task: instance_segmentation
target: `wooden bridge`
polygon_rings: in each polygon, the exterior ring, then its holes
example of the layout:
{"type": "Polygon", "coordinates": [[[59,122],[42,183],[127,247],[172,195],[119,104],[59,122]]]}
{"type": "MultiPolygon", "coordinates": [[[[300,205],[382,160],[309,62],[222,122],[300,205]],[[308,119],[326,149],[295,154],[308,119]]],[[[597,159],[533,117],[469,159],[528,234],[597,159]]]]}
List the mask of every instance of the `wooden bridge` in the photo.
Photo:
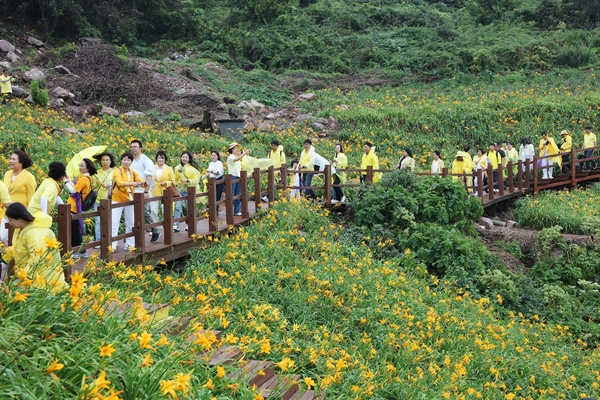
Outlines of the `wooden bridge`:
{"type": "MultiPolygon", "coordinates": [[[[323,172],[313,171],[306,173],[323,175],[323,185],[307,187],[290,186],[287,179],[277,180],[278,176],[285,177],[298,172],[289,171],[284,164],[280,169],[255,170],[249,175],[245,170],[235,181],[231,175],[225,175],[223,180],[217,181],[213,178],[208,179],[207,192],[197,193],[195,188],[188,188],[186,196],[174,198],[170,191],[165,191],[162,197],[145,198],[141,193],[135,193],[133,201],[112,204],[110,200],[101,200],[98,211],[75,215],[71,214],[69,205],[58,205],[58,216],[53,220],[58,223],[58,239],[62,244],[61,255],[71,252],[71,221],[99,217],[101,240],[86,243],[76,250],[86,249],[88,253],[99,252],[99,257],[105,260],[130,263],[150,263],[167,262],[186,256],[191,249],[200,245],[210,236],[228,231],[237,225],[248,224],[252,217],[268,207],[269,203],[262,200],[265,195],[272,202],[276,197],[276,191],[282,190],[281,195],[287,196],[287,189],[311,189],[323,192],[319,200],[324,207],[342,210],[350,203],[332,203],[332,189],[336,187],[351,188],[359,186],[358,179],[353,179],[342,185],[333,185],[331,168],[327,166],[323,172]],[[132,232],[111,237],[111,217],[112,209],[133,205],[134,213],[134,224],[132,232]],[[173,203],[179,200],[187,200],[187,204],[195,204],[198,198],[207,198],[207,208],[199,214],[196,207],[189,207],[187,217],[173,218],[173,203]],[[144,205],[159,200],[164,206],[163,220],[152,224],[144,223],[144,205]],[[108,250],[114,240],[120,242],[128,237],[135,237],[135,250],[125,251],[122,245],[115,253],[108,250]],[[162,235],[157,243],[151,243],[147,230],[158,226],[162,235]],[[234,216],[233,205],[236,198],[241,201],[241,216],[234,216]],[[216,200],[217,184],[224,184],[224,198],[216,200]],[[241,183],[241,195],[232,196],[232,184],[241,183]],[[180,222],[180,232],[173,232],[173,224],[180,222]],[[217,207],[221,208],[221,213],[217,213],[217,207]]],[[[600,180],[600,168],[585,172],[571,161],[563,162],[564,172],[555,174],[554,179],[540,179],[541,160],[550,156],[536,157],[531,162],[502,166],[495,170],[489,165],[487,172],[480,170],[473,174],[451,174],[445,167],[440,175],[443,179],[449,177],[462,181],[469,195],[478,197],[487,208],[525,193],[535,193],[541,190],[562,187],[576,187],[579,183],[600,180]],[[495,172],[499,178],[497,182],[490,178],[484,186],[484,176],[493,177],[495,172]]],[[[374,170],[370,167],[365,170],[355,169],[338,169],[352,177],[362,175],[367,183],[372,182],[375,172],[389,173],[395,170],[374,170]]],[[[574,149],[569,153],[560,154],[580,163],[597,160],[600,156],[580,160],[576,158],[584,150],[574,149]]],[[[64,271],[67,278],[76,270],[82,270],[85,265],[85,259],[77,261],[70,270],[64,271]]],[[[430,173],[415,173],[419,176],[430,176],[430,173]]]]}

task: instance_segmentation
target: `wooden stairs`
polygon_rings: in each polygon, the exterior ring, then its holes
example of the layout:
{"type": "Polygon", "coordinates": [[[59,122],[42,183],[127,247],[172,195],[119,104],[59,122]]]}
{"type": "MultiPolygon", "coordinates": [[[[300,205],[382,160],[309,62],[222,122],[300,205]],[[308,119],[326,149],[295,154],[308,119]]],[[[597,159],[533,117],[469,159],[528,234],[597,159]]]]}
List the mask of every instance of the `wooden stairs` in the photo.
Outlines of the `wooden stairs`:
{"type": "MultiPolygon", "coordinates": [[[[222,331],[211,330],[188,335],[187,340],[195,343],[200,337],[207,338],[211,343],[211,349],[201,353],[202,360],[212,367],[228,364],[230,372],[224,378],[234,383],[246,383],[251,387],[255,387],[257,392],[265,399],[282,400],[311,400],[315,399],[324,400],[326,396],[325,392],[318,392],[301,387],[299,383],[302,379],[301,375],[276,373],[274,362],[263,360],[247,360],[245,355],[238,346],[224,345],[221,342],[222,331]]],[[[111,302],[104,310],[105,314],[110,313],[128,315],[135,313],[146,312],[145,317],[164,324],[164,332],[169,335],[174,336],[185,334],[192,320],[192,317],[169,317],[170,306],[166,304],[155,305],[146,303],[139,304],[111,302]]]]}

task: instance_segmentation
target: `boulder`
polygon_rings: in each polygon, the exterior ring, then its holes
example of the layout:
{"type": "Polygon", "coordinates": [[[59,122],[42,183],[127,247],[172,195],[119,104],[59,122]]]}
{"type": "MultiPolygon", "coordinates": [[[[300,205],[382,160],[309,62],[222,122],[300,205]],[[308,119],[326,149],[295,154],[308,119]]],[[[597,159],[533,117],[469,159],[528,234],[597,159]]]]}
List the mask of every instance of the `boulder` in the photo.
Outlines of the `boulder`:
{"type": "Polygon", "coordinates": [[[62,75],[71,75],[71,71],[69,69],[62,65],[58,65],[53,68],[57,73],[58,73],[62,75]]]}
{"type": "Polygon", "coordinates": [[[324,129],[326,127],[323,124],[315,122],[316,123],[311,123],[310,126],[311,127],[316,130],[320,131],[324,129]]]}
{"type": "Polygon", "coordinates": [[[312,119],[312,115],[308,114],[301,114],[294,118],[295,123],[296,122],[303,122],[312,119]]]}
{"type": "Polygon", "coordinates": [[[145,114],[143,112],[135,111],[130,111],[126,113],[123,114],[126,116],[130,118],[132,118],[143,117],[145,114]]]}
{"type": "Polygon", "coordinates": [[[74,128],[64,128],[60,131],[64,134],[72,134],[81,135],[82,133],[76,129],[74,128]]]}
{"type": "Polygon", "coordinates": [[[80,38],[80,45],[83,47],[90,47],[100,45],[102,44],[102,39],[98,38],[84,37],[82,38],[80,38]]]}
{"type": "Polygon", "coordinates": [[[315,99],[316,98],[316,94],[312,93],[303,93],[298,96],[298,100],[303,101],[310,101],[315,99]]]}
{"type": "Polygon", "coordinates": [[[19,97],[26,97],[29,93],[29,92],[18,86],[13,85],[12,88],[12,92],[14,96],[19,97]]]}
{"type": "Polygon", "coordinates": [[[41,47],[45,47],[45,43],[39,40],[32,37],[28,37],[27,40],[28,43],[34,46],[39,48],[41,47]]]}
{"type": "Polygon", "coordinates": [[[104,114],[109,115],[114,117],[118,117],[120,114],[116,109],[109,107],[103,106],[101,112],[104,114]]]}
{"type": "Polygon", "coordinates": [[[12,68],[12,66],[11,62],[7,61],[0,61],[0,67],[8,69],[12,68]]]}
{"type": "Polygon", "coordinates": [[[269,120],[273,120],[277,118],[278,117],[277,114],[273,113],[270,113],[266,115],[265,118],[269,120]]]}
{"type": "Polygon", "coordinates": [[[179,89],[174,93],[177,95],[181,95],[185,94],[186,90],[182,88],[183,89],[179,89]]]}
{"type": "Polygon", "coordinates": [[[486,230],[491,230],[494,228],[494,224],[492,220],[489,218],[485,217],[481,217],[479,221],[478,222],[479,225],[484,226],[486,230]]]}
{"type": "Polygon", "coordinates": [[[316,122],[323,125],[327,125],[329,122],[329,120],[324,118],[318,118],[316,122]]]}
{"type": "Polygon", "coordinates": [[[11,51],[7,52],[6,57],[7,61],[8,60],[12,63],[16,63],[22,58],[15,53],[11,51]]]}
{"type": "Polygon", "coordinates": [[[332,116],[331,115],[328,119],[329,123],[334,124],[338,123],[337,122],[337,120],[332,116]]]}
{"type": "Polygon", "coordinates": [[[252,120],[250,119],[251,120],[246,120],[244,124],[244,131],[248,132],[253,131],[256,129],[256,128],[252,120]]]}
{"type": "Polygon", "coordinates": [[[182,55],[176,52],[172,54],[168,57],[172,60],[177,60],[181,59],[186,60],[189,58],[185,55],[182,55]]]}
{"type": "Polygon", "coordinates": [[[253,99],[249,103],[252,108],[264,108],[265,106],[265,105],[253,99]]]}
{"type": "Polygon", "coordinates": [[[26,103],[32,104],[34,103],[33,100],[32,96],[30,93],[27,98],[25,100],[26,103]]]}
{"type": "Polygon", "coordinates": [[[56,99],[51,101],[51,106],[55,107],[56,108],[61,108],[65,107],[65,101],[61,98],[56,99]]]}
{"type": "Polygon", "coordinates": [[[52,93],[55,97],[63,99],[68,98],[69,98],[70,93],[65,89],[59,86],[57,87],[55,87],[52,91],[52,93]]]}
{"type": "Polygon", "coordinates": [[[46,77],[44,73],[41,69],[35,67],[30,70],[24,73],[23,76],[24,80],[28,82],[31,82],[35,80],[44,80],[46,77]]]}
{"type": "Polygon", "coordinates": [[[344,104],[343,104],[339,106],[341,108],[339,109],[345,110],[349,108],[348,105],[344,104]]]}
{"type": "Polygon", "coordinates": [[[5,40],[0,40],[0,51],[7,53],[10,52],[14,52],[16,49],[14,45],[5,40]]]}
{"type": "Polygon", "coordinates": [[[263,121],[259,123],[258,126],[257,130],[260,131],[268,131],[273,125],[274,124],[270,121],[263,121]]]}

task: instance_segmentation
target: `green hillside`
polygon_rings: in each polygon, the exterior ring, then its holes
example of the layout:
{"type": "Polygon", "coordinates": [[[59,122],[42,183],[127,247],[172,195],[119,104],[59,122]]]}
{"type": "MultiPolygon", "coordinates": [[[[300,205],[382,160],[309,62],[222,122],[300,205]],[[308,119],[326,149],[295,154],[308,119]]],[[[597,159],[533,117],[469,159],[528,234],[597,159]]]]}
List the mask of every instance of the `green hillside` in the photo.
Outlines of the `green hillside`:
{"type": "Polygon", "coordinates": [[[127,45],[136,55],[164,54],[165,50],[194,50],[231,68],[264,69],[276,72],[287,70],[305,70],[344,74],[374,71],[396,77],[422,75],[434,77],[449,76],[458,71],[475,73],[591,66],[598,63],[600,6],[598,2],[579,0],[450,0],[438,1],[412,0],[401,2],[389,0],[362,1],[358,0],[245,0],[239,1],[189,0],[124,2],[51,0],[27,3],[14,0],[3,0],[0,4],[1,15],[10,16],[5,22],[3,34],[10,36],[12,27],[27,28],[50,43],[71,42],[82,36],[101,36],[106,42],[127,45]]]}

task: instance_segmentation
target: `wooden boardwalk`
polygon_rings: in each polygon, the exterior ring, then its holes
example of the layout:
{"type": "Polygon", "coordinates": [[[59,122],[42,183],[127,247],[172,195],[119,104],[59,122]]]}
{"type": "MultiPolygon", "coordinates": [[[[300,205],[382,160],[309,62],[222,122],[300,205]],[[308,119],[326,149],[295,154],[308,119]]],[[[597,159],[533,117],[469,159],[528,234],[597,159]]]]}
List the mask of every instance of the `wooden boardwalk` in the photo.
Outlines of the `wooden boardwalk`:
{"type": "MultiPolygon", "coordinates": [[[[170,191],[165,191],[163,197],[145,198],[143,194],[136,193],[132,202],[110,204],[111,200],[101,200],[98,211],[72,216],[69,205],[58,205],[58,239],[62,244],[61,254],[65,255],[74,250],[86,249],[88,254],[99,253],[99,258],[115,262],[156,264],[185,257],[191,249],[204,245],[208,238],[218,233],[224,233],[239,225],[248,224],[251,219],[269,205],[261,198],[266,197],[273,202],[277,190],[298,189],[323,190],[322,207],[343,210],[351,203],[332,203],[333,187],[350,188],[360,186],[359,182],[348,182],[342,185],[332,185],[332,169],[328,165],[323,172],[313,171],[307,173],[324,175],[324,186],[299,187],[289,186],[286,178],[278,184],[276,177],[280,176],[287,177],[289,172],[284,164],[280,169],[254,170],[249,177],[247,171],[242,171],[240,178],[235,180],[231,175],[225,175],[223,180],[208,179],[208,192],[196,193],[194,188],[188,188],[187,196],[174,198],[170,191]],[[77,249],[72,249],[70,244],[72,220],[99,217],[100,222],[101,240],[87,243],[77,249]],[[131,233],[121,234],[113,238],[111,232],[111,219],[112,209],[132,205],[134,212],[134,225],[131,233]],[[152,224],[146,224],[144,220],[144,206],[153,201],[160,201],[164,207],[163,220],[152,224]],[[175,219],[173,215],[173,204],[179,200],[185,200],[190,204],[195,204],[197,200],[203,200],[206,205],[201,214],[197,214],[198,207],[191,207],[187,216],[175,219]],[[150,237],[147,232],[151,227],[159,227],[161,234],[158,243],[150,243],[150,237]],[[134,237],[135,250],[125,252],[123,238],[134,237]],[[241,216],[234,216],[234,200],[241,200],[241,216]],[[224,185],[223,198],[217,201],[216,194],[218,184],[224,185]],[[237,196],[232,196],[232,188],[235,183],[240,183],[241,193],[237,196]],[[113,240],[120,244],[115,252],[109,251],[113,240]],[[180,232],[173,232],[174,222],[180,222],[180,232]]],[[[586,182],[600,181],[600,168],[582,172],[580,165],[568,161],[563,164],[567,171],[556,175],[551,179],[542,180],[538,162],[546,157],[536,157],[528,164],[521,162],[514,166],[510,163],[505,167],[500,166],[496,171],[490,166],[486,173],[490,177],[496,176],[503,177],[506,169],[506,177],[498,180],[495,192],[495,182],[491,178],[484,187],[484,171],[479,171],[475,174],[451,174],[446,167],[439,176],[443,178],[452,178],[463,182],[469,195],[480,198],[485,209],[527,193],[536,193],[542,190],[565,187],[573,187],[586,182]]],[[[338,170],[351,174],[361,175],[370,183],[376,172],[388,173],[394,170],[374,170],[370,167],[365,170],[355,169],[338,170]]],[[[76,270],[82,270],[86,263],[86,259],[81,259],[64,272],[67,278],[76,270]]],[[[574,161],[583,150],[573,150],[565,155],[574,161]]],[[[600,156],[594,156],[588,159],[599,163],[600,156]]],[[[429,173],[417,173],[418,176],[429,176],[429,173]]],[[[9,228],[9,239],[13,235],[9,228]]]]}

